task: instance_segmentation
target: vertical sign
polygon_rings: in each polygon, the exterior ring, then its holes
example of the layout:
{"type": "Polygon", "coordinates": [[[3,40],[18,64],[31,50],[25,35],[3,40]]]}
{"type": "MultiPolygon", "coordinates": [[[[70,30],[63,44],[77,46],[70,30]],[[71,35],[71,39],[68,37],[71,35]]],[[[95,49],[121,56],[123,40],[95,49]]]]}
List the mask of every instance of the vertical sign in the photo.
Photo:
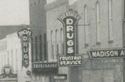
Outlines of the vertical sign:
{"type": "Polygon", "coordinates": [[[60,20],[64,27],[64,41],[65,39],[64,44],[64,51],[66,56],[75,56],[73,55],[77,54],[78,51],[77,50],[78,47],[77,42],[78,42],[77,39],[78,41],[77,36],[77,32],[78,34],[77,29],[78,21],[80,18],[80,17],[77,12],[71,9],[70,9],[65,13],[63,14],[57,19],[60,20]]]}
{"type": "Polygon", "coordinates": [[[22,65],[27,68],[29,65],[29,44],[31,36],[31,34],[32,34],[30,30],[26,28],[23,29],[18,32],[19,39],[20,38],[21,39],[22,49],[22,65]]]}

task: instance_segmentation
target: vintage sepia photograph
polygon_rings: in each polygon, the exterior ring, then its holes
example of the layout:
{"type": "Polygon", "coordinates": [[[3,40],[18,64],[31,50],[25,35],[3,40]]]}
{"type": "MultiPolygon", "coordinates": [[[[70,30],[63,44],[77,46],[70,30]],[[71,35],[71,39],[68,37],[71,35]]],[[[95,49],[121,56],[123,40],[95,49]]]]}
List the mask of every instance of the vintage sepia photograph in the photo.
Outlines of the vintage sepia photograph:
{"type": "Polygon", "coordinates": [[[0,0],[0,82],[125,82],[125,22],[125,0],[0,0]]]}

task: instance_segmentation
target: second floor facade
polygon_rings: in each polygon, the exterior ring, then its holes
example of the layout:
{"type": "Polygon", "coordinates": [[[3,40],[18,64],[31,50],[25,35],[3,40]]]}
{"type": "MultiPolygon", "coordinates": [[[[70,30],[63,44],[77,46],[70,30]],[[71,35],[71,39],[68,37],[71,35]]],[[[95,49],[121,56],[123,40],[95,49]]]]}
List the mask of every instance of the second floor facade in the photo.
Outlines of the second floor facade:
{"type": "Polygon", "coordinates": [[[57,61],[58,54],[59,55],[64,55],[64,34],[65,36],[64,28],[63,24],[58,20],[59,16],[61,15],[70,9],[74,9],[73,10],[78,12],[79,16],[81,17],[78,23],[77,28],[78,26],[78,32],[77,30],[78,35],[77,40],[78,38],[78,53],[81,54],[87,54],[87,50],[88,51],[92,49],[103,49],[118,48],[122,48],[123,46],[123,40],[124,34],[123,36],[124,30],[123,32],[124,25],[123,27],[124,11],[124,0],[116,1],[118,0],[95,0],[91,1],[87,0],[78,0],[74,3],[70,5],[68,1],[69,0],[65,0],[59,1],[58,0],[46,6],[47,14],[47,33],[48,51],[48,57],[49,61],[57,61]],[[59,3],[58,4],[58,5],[55,4],[59,3]],[[50,7],[51,5],[51,9],[50,7]]]}

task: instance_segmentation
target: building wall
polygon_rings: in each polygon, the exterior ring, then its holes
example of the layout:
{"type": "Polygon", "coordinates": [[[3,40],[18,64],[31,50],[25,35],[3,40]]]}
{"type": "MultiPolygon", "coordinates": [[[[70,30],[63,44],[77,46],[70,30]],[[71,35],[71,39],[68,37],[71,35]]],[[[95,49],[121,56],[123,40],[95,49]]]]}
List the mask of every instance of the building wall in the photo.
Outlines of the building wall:
{"type": "Polygon", "coordinates": [[[18,36],[16,31],[15,33],[12,33],[6,36],[7,44],[6,43],[7,47],[7,51],[8,55],[7,53],[9,59],[8,60],[8,64],[13,67],[14,73],[18,74],[17,75],[17,78],[18,82],[22,82],[31,81],[31,77],[27,75],[27,71],[30,71],[31,73],[31,45],[29,45],[29,51],[30,49],[29,54],[29,66],[30,67],[26,68],[21,65],[23,65],[22,62],[22,54],[23,56],[22,51],[21,40],[18,36]]]}
{"type": "MultiPolygon", "coordinates": [[[[88,51],[94,49],[94,50],[103,49],[108,49],[123,48],[123,23],[123,9],[124,7],[123,0],[118,1],[118,2],[115,0],[111,0],[111,3],[110,0],[95,0],[91,1],[87,0],[79,0],[77,3],[77,9],[81,17],[81,21],[80,19],[78,26],[79,24],[78,30],[79,28],[78,34],[79,32],[79,54],[81,54],[86,55],[88,51]],[[80,36],[81,35],[83,36],[80,36]]],[[[107,58],[102,59],[93,59],[89,61],[85,61],[85,59],[83,60],[86,62],[84,62],[83,66],[80,67],[76,70],[80,72],[78,77],[76,77],[77,80],[80,80],[80,82],[95,82],[99,81],[101,82],[105,82],[110,79],[110,82],[114,82],[116,81],[123,82],[123,65],[123,58],[118,59],[118,58],[107,58]],[[107,64],[103,63],[106,62],[107,62],[107,64]],[[81,74],[81,78],[80,76],[81,74]],[[87,76],[89,77],[86,77],[87,76]],[[92,79],[89,79],[90,78],[92,79]]],[[[73,80],[73,78],[70,80],[73,82],[75,82],[75,77],[75,75],[73,80]]],[[[74,71],[70,74],[73,75],[74,71]]],[[[74,68],[73,68],[74,70],[76,69],[74,68]]],[[[71,70],[73,71],[72,68],[71,70]]]]}
{"type": "Polygon", "coordinates": [[[46,0],[29,0],[30,8],[29,6],[30,10],[30,27],[32,31],[32,45],[33,45],[32,49],[33,61],[46,61],[47,59],[46,51],[47,47],[46,42],[46,12],[44,7],[46,3],[46,0]],[[46,48],[43,48],[44,47],[46,48]]]}
{"type": "MultiPolygon", "coordinates": [[[[8,62],[8,64],[12,66],[14,70],[14,73],[17,73],[18,67],[18,64],[22,63],[20,62],[22,61],[17,60],[21,57],[21,53],[20,54],[18,53],[22,51],[21,50],[21,45],[20,41],[16,33],[13,34],[11,34],[7,35],[6,39],[7,41],[6,46],[7,44],[7,52],[8,58],[7,56],[8,60],[7,58],[8,62]],[[15,43],[16,43],[16,44],[15,45],[15,43]],[[19,58],[18,57],[19,55],[19,58]]],[[[20,66],[22,65],[19,65],[19,67],[20,66]]],[[[22,67],[20,67],[20,68],[21,68],[22,67]]]]}
{"type": "Polygon", "coordinates": [[[79,24],[79,46],[80,44],[79,49],[79,53],[83,53],[87,50],[85,49],[88,48],[88,49],[93,48],[107,48],[122,47],[123,45],[122,40],[123,42],[122,33],[123,33],[122,30],[123,11],[123,5],[124,7],[123,0],[118,1],[116,0],[111,0],[111,5],[109,7],[109,2],[110,0],[103,0],[105,1],[100,0],[95,0],[91,1],[85,0],[78,0],[78,11],[81,17],[81,21],[80,19],[79,24]],[[96,5],[97,1],[98,1],[99,7],[99,30],[97,30],[97,16],[96,5]],[[86,27],[84,26],[85,16],[84,7],[86,6],[87,8],[87,18],[86,18],[88,25],[86,27]],[[98,45],[97,38],[97,33],[98,31],[99,39],[99,43],[98,45]],[[109,16],[109,14],[111,11],[111,16],[109,16]],[[110,26],[110,21],[112,21],[112,23],[110,26]],[[88,44],[88,46],[86,47],[85,44],[88,44]],[[86,39],[87,42],[85,43],[85,39],[86,39]],[[85,36],[85,32],[87,33],[85,36]],[[80,35],[84,35],[82,36],[80,36],[80,35]]]}
{"type": "Polygon", "coordinates": [[[18,53],[20,57],[21,57],[21,53],[19,54],[18,51],[22,49],[19,47],[20,43],[18,38],[16,37],[14,37],[11,35],[9,35],[5,38],[0,40],[0,45],[1,43],[0,47],[1,45],[1,63],[3,64],[0,64],[1,66],[0,65],[1,69],[5,66],[8,65],[12,66],[13,71],[16,75],[17,74],[18,66],[18,64],[22,61],[18,62],[17,57],[18,59],[18,55],[17,55],[18,53]],[[12,36],[12,37],[8,37],[11,36],[12,36]],[[15,44],[16,43],[18,44],[15,44]]]}
{"type": "Polygon", "coordinates": [[[30,8],[29,6],[30,10],[30,26],[32,30],[34,35],[42,34],[45,33],[46,29],[46,14],[44,6],[45,6],[46,2],[46,0],[29,0],[29,4],[30,8]]]}
{"type": "MultiPolygon", "coordinates": [[[[109,2],[110,0],[100,1],[102,0],[95,0],[91,1],[85,0],[78,0],[73,4],[69,6],[63,5],[56,5],[56,2],[61,3],[65,2],[65,0],[61,1],[58,2],[58,0],[54,3],[49,4],[49,8],[47,9],[47,33],[48,42],[50,45],[51,39],[50,37],[52,36],[53,41],[54,42],[56,41],[54,37],[55,35],[56,30],[57,30],[63,27],[59,20],[57,19],[59,15],[60,15],[70,8],[74,8],[73,9],[78,11],[78,12],[81,17],[81,18],[78,25],[79,43],[79,52],[80,54],[85,52],[87,50],[85,49],[96,48],[110,48],[119,47],[119,48],[123,46],[123,40],[122,36],[123,34],[122,30],[123,26],[123,18],[124,10],[123,12],[124,7],[123,0],[118,1],[114,0],[111,0],[111,10],[110,11],[109,2]],[[97,25],[96,20],[97,22],[96,15],[96,5],[97,1],[99,5],[99,30],[97,31],[97,25]],[[99,39],[99,43],[97,40],[97,32],[98,32],[99,39]],[[86,14],[88,14],[85,17],[85,7],[87,7],[86,10],[87,10],[86,14]],[[111,12],[111,16],[109,16],[109,12],[111,12]],[[53,35],[50,34],[53,30],[53,35]],[[110,21],[112,21],[112,23],[110,26],[110,21]],[[87,21],[86,25],[85,22],[85,21],[87,21]],[[48,22],[48,21],[52,21],[50,22],[48,22]],[[86,17],[86,19],[84,18],[86,17]]],[[[58,35],[57,42],[60,37],[60,35],[58,35]]],[[[60,33],[61,32],[57,33],[60,34],[60,33]]],[[[51,50],[50,48],[49,52],[51,50]]]]}
{"type": "MultiPolygon", "coordinates": [[[[17,74],[17,77],[13,78],[8,78],[6,79],[10,80],[14,79],[16,81],[17,79],[17,82],[22,82],[31,81],[31,80],[30,76],[27,75],[27,71],[30,71],[31,73],[31,56],[29,56],[30,61],[29,59],[30,64],[28,68],[24,69],[26,68],[22,67],[22,50],[20,38],[18,36],[16,31],[15,33],[13,33],[6,35],[6,37],[0,40],[0,49],[1,47],[0,52],[0,56],[1,54],[0,61],[1,61],[0,64],[1,62],[0,67],[0,74],[3,74],[3,68],[6,66],[10,66],[12,68],[12,72],[13,74],[17,74]]],[[[30,52],[31,52],[31,46],[30,48],[30,52]]],[[[1,78],[0,78],[1,81],[3,79],[1,78]]],[[[32,53],[28,53],[30,54],[32,53]]]]}
{"type": "MultiPolygon", "coordinates": [[[[46,43],[47,45],[46,38],[46,12],[44,7],[46,4],[47,3],[46,0],[29,0],[30,16],[30,26],[32,33],[32,53],[31,51],[32,57],[32,63],[37,62],[45,62],[49,61],[47,59],[48,54],[47,56],[47,47],[46,43]]],[[[49,82],[49,76],[44,75],[41,73],[37,74],[39,73],[34,73],[34,72],[33,70],[32,75],[31,82],[49,82]]]]}
{"type": "MultiPolygon", "coordinates": [[[[64,49],[63,46],[64,48],[63,43],[64,45],[64,40],[63,36],[64,32],[62,23],[58,20],[58,17],[62,14],[68,10],[69,7],[70,9],[68,0],[58,0],[50,4],[46,5],[47,19],[47,34],[48,50],[48,61],[51,62],[57,62],[58,56],[64,55],[64,51],[63,51],[64,49]]],[[[67,77],[68,79],[64,81],[62,80],[63,81],[57,80],[53,80],[56,82],[69,82],[69,75],[68,77],[69,69],[66,67],[59,67],[58,70],[58,74],[67,74],[67,77]]]]}
{"type": "Polygon", "coordinates": [[[7,54],[7,50],[6,39],[4,39],[0,41],[0,49],[1,47],[0,52],[1,54],[0,61],[1,65],[0,63],[0,72],[2,75],[2,70],[5,64],[6,65],[8,63],[7,54]]]}
{"type": "Polygon", "coordinates": [[[68,1],[66,0],[60,0],[62,1],[57,0],[57,2],[52,3],[46,6],[47,16],[47,35],[48,49],[48,57],[49,59],[47,60],[52,61],[57,61],[57,55],[60,54],[64,53],[63,52],[62,48],[63,40],[63,25],[59,22],[58,18],[61,14],[67,10],[68,6],[68,1]],[[57,50],[57,46],[58,44],[58,48],[57,50]],[[58,53],[57,52],[58,49],[58,53]]]}
{"type": "MultiPolygon", "coordinates": [[[[60,30],[62,28],[63,30],[63,27],[59,20],[57,19],[61,14],[65,13],[68,8],[73,8],[73,9],[78,11],[78,12],[81,17],[78,24],[78,38],[79,54],[84,56],[83,57],[83,64],[80,66],[76,67],[74,66],[66,70],[68,70],[69,71],[65,71],[65,67],[59,67],[59,74],[67,72],[68,76],[68,82],[106,82],[110,80],[110,82],[123,82],[123,58],[111,58],[105,59],[107,58],[101,59],[93,59],[89,60],[87,52],[93,49],[95,50],[102,49],[108,49],[123,48],[123,18],[124,10],[123,12],[124,6],[124,0],[118,0],[120,1],[114,0],[104,0],[91,0],[93,1],[87,0],[78,0],[73,4],[70,5],[66,4],[61,4],[55,5],[58,0],[54,3],[51,3],[47,9],[47,31],[48,51],[49,61],[56,61],[57,57],[52,57],[54,53],[54,56],[59,55],[63,55],[63,41],[65,41],[61,38],[63,35],[60,30]],[[59,43],[59,49],[56,48],[59,43]]],[[[64,1],[60,1],[60,3],[62,2],[64,1]]]]}

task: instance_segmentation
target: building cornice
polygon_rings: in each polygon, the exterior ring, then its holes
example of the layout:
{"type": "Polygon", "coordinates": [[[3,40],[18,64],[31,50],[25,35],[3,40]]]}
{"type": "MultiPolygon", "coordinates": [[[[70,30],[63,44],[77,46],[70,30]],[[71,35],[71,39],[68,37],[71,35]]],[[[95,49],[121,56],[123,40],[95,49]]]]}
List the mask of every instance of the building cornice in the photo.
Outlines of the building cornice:
{"type": "Polygon", "coordinates": [[[45,8],[47,11],[50,10],[60,7],[62,5],[67,5],[68,7],[69,2],[68,4],[68,0],[57,0],[53,2],[45,5],[45,8]]]}

